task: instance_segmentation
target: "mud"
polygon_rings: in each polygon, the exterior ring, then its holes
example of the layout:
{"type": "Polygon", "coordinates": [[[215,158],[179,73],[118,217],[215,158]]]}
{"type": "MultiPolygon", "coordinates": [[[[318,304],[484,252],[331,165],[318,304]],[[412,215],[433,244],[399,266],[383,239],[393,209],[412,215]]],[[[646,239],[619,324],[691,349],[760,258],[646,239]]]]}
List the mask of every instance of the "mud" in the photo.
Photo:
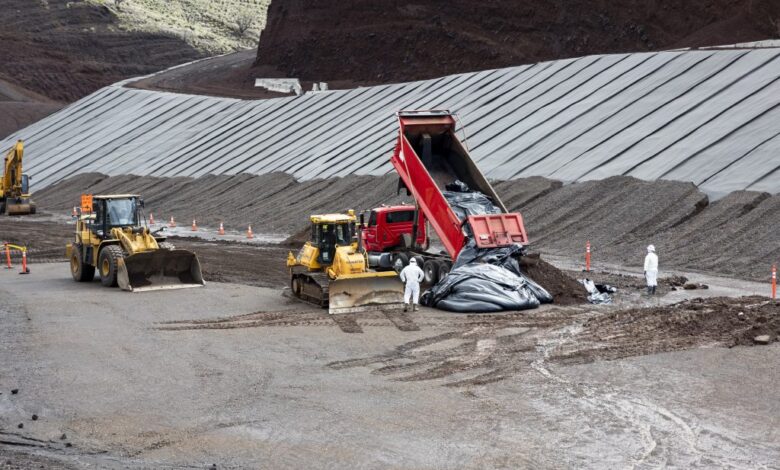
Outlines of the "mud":
{"type": "Polygon", "coordinates": [[[764,297],[720,298],[696,299],[666,306],[622,310],[614,308],[606,313],[583,309],[544,310],[493,316],[470,316],[458,324],[452,324],[455,330],[405,343],[386,353],[330,363],[333,369],[369,367],[373,373],[402,381],[422,381],[447,378],[446,385],[456,387],[480,385],[500,381],[529,369],[539,360],[541,351],[545,361],[553,364],[570,365],[704,347],[752,346],[754,336],[766,334],[775,342],[780,332],[780,304],[764,297]],[[466,372],[472,377],[467,380],[458,380],[458,375],[466,372]]]}
{"type": "Polygon", "coordinates": [[[777,37],[778,31],[767,18],[780,18],[780,6],[771,0],[713,0],[705,2],[687,2],[630,0],[619,4],[602,0],[581,0],[565,2],[505,0],[488,2],[429,0],[388,4],[383,2],[290,0],[270,4],[266,27],[260,38],[256,65],[277,69],[287,76],[311,80],[331,81],[349,79],[367,84],[383,82],[402,82],[446,75],[598,53],[634,52],[732,43],[777,37]]]}
{"type": "Polygon", "coordinates": [[[666,352],[704,346],[711,347],[715,346],[728,347],[753,345],[755,336],[769,335],[771,341],[776,341],[780,332],[780,303],[764,297],[752,297],[734,298],[717,297],[709,299],[694,299],[669,306],[621,310],[586,321],[578,334],[573,337],[572,344],[560,348],[553,353],[555,360],[566,364],[610,360],[639,355],[666,352]]]}

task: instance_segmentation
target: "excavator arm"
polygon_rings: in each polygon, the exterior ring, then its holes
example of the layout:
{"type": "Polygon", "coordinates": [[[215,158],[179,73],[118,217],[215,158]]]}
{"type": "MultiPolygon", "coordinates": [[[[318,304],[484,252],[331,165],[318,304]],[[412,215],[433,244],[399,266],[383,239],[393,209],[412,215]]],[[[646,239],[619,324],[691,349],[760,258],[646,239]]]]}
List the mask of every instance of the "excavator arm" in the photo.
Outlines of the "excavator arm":
{"type": "Polygon", "coordinates": [[[35,213],[35,205],[30,199],[27,176],[23,174],[23,170],[22,163],[24,151],[24,146],[23,141],[19,140],[7,153],[3,162],[3,170],[2,179],[0,179],[0,214],[7,213],[10,215],[18,215],[31,214],[35,213]]]}
{"type": "Polygon", "coordinates": [[[24,149],[23,141],[19,140],[7,153],[4,159],[3,177],[0,181],[0,189],[5,197],[20,197],[22,190],[22,161],[24,149]]]}

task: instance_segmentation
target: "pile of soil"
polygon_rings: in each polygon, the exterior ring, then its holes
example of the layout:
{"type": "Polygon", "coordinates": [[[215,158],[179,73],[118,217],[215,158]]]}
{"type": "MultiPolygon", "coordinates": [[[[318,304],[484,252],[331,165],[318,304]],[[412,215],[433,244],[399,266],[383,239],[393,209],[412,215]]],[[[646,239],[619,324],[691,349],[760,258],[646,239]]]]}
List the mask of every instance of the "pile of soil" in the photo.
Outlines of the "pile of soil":
{"type": "Polygon", "coordinates": [[[629,177],[618,176],[602,180],[567,185],[546,194],[527,204],[509,207],[522,213],[534,250],[583,259],[586,241],[590,241],[594,267],[605,261],[630,266],[641,266],[649,244],[655,244],[662,271],[671,267],[695,271],[708,271],[758,280],[768,280],[771,264],[780,261],[780,236],[773,223],[780,217],[780,196],[763,193],[737,191],[711,204],[706,195],[690,183],[663,181],[648,182],[629,177]]]}
{"type": "Polygon", "coordinates": [[[667,306],[616,311],[593,318],[585,322],[582,329],[571,343],[554,354],[556,360],[566,364],[616,359],[651,353],[658,353],[691,348],[698,346],[722,346],[753,345],[755,336],[769,335],[771,342],[777,341],[780,330],[780,303],[764,297],[753,296],[738,298],[719,297],[707,299],[698,298],[667,306]]]}
{"type": "Polygon", "coordinates": [[[598,53],[633,52],[736,43],[778,37],[777,20],[780,16],[780,4],[772,0],[713,0],[706,2],[677,2],[669,0],[633,0],[617,3],[604,0],[582,0],[554,2],[548,0],[475,2],[468,0],[424,0],[392,2],[287,0],[271,3],[265,30],[261,33],[256,64],[258,71],[267,68],[277,70],[285,76],[318,81],[354,80],[365,84],[409,81],[446,75],[598,53]]]}
{"type": "Polygon", "coordinates": [[[215,227],[222,221],[226,230],[245,230],[250,223],[256,233],[290,234],[308,227],[310,214],[344,212],[349,209],[363,211],[385,204],[409,202],[410,198],[396,196],[397,177],[390,175],[384,177],[362,176],[313,180],[299,182],[287,174],[218,176],[210,175],[197,178],[165,178],[126,176],[108,177],[95,173],[78,175],[36,192],[35,198],[41,211],[70,213],[72,206],[77,204],[82,193],[102,194],[121,193],[134,193],[142,195],[146,204],[146,214],[153,213],[156,220],[167,220],[172,216],[181,221],[197,220],[199,225],[215,227]]]}
{"type": "MultiPolygon", "coordinates": [[[[780,234],[773,223],[780,218],[780,197],[762,193],[736,192],[714,203],[691,183],[664,181],[647,182],[630,177],[613,177],[604,180],[565,185],[541,178],[520,179],[495,185],[510,210],[522,212],[531,243],[531,251],[583,259],[586,241],[590,240],[594,270],[598,270],[601,262],[641,267],[648,244],[655,244],[660,260],[661,273],[670,268],[719,273],[755,280],[767,280],[772,262],[780,262],[780,234]]],[[[174,217],[181,222],[196,219],[201,226],[217,227],[222,220],[227,230],[244,231],[250,223],[256,233],[295,235],[286,242],[297,247],[308,237],[309,215],[354,209],[359,212],[385,204],[411,202],[410,198],[396,195],[396,176],[354,176],[300,182],[285,174],[218,176],[209,175],[198,178],[167,178],[81,174],[36,192],[35,198],[41,211],[69,214],[82,193],[104,194],[129,192],[141,194],[145,198],[147,215],[152,212],[158,221],[174,217]]]]}
{"type": "Polygon", "coordinates": [[[573,305],[587,303],[587,292],[582,284],[563,271],[544,261],[537,255],[532,255],[521,258],[521,268],[523,272],[534,281],[546,289],[554,297],[554,304],[559,305],[573,305]]]}

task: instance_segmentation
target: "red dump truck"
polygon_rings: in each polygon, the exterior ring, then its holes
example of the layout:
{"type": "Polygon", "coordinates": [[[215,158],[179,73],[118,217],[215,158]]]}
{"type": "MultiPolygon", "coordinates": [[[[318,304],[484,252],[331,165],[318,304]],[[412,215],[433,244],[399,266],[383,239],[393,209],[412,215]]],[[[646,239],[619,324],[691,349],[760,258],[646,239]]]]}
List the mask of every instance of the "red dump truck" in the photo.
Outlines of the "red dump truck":
{"type": "Polygon", "coordinates": [[[468,151],[455,134],[456,123],[453,113],[445,110],[401,111],[397,113],[399,124],[399,135],[391,161],[399,176],[399,192],[404,189],[415,199],[415,205],[373,209],[366,224],[364,219],[363,243],[369,253],[369,264],[379,267],[402,269],[411,257],[418,257],[418,262],[423,268],[427,282],[433,284],[446,275],[471,236],[478,248],[487,248],[529,243],[521,214],[508,212],[493,188],[475,164],[468,151]],[[443,194],[447,186],[457,181],[465,183],[471,191],[480,192],[489,198],[500,213],[469,215],[461,220],[443,194]],[[388,230],[387,213],[404,212],[403,217],[394,217],[390,220],[404,220],[392,228],[394,236],[384,241],[376,239],[376,234],[388,230]],[[428,248],[427,223],[433,228],[444,249],[441,253],[429,253],[428,248]],[[373,232],[374,239],[368,239],[373,232]]]}

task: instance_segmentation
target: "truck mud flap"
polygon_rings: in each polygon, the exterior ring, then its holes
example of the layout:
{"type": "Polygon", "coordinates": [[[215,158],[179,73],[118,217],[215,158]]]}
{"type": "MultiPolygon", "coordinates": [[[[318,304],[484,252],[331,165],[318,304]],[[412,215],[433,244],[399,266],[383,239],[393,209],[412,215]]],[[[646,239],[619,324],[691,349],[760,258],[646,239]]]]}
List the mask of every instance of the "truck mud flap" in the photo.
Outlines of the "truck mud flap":
{"type": "Polygon", "coordinates": [[[395,273],[375,273],[375,275],[339,279],[330,281],[329,286],[329,314],[356,313],[377,310],[389,310],[403,308],[403,294],[404,286],[395,273]]]}
{"type": "Polygon", "coordinates": [[[119,260],[118,267],[117,280],[120,288],[127,291],[136,292],[170,289],[177,289],[203,286],[204,282],[199,261],[195,254],[186,250],[158,250],[136,254],[119,260]]]}

